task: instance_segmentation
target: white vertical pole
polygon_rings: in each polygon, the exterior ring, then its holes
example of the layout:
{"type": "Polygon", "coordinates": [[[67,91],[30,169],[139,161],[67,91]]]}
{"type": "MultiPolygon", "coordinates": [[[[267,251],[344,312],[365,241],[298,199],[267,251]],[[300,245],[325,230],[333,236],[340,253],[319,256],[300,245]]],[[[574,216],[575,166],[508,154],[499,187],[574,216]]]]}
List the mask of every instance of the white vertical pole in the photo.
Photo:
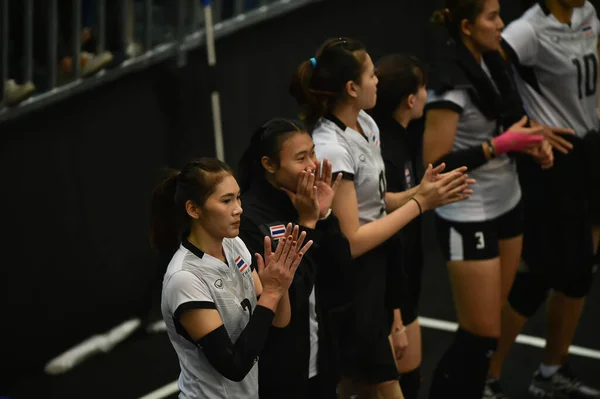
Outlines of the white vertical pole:
{"type": "Polygon", "coordinates": [[[209,83],[211,86],[211,98],[212,114],[216,156],[220,161],[225,161],[224,147],[221,120],[220,97],[217,87],[216,76],[216,57],[212,10],[211,5],[211,0],[202,0],[204,9],[205,22],[206,42],[209,70],[209,83]]]}

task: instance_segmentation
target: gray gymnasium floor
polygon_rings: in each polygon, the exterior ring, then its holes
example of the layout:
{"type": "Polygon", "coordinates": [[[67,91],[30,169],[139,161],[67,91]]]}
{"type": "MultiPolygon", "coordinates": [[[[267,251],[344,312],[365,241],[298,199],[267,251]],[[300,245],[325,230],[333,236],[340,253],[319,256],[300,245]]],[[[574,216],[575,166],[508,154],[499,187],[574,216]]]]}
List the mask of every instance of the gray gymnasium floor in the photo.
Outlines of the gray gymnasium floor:
{"type": "MultiPolygon", "coordinates": [[[[38,376],[22,381],[6,396],[11,399],[47,398],[76,399],[136,398],[153,399],[166,398],[173,399],[177,397],[173,390],[165,389],[168,393],[160,393],[159,389],[174,382],[178,375],[178,363],[165,333],[150,335],[140,333],[123,342],[109,353],[92,357],[68,373],[58,376],[38,376]]],[[[423,339],[424,355],[423,368],[425,386],[421,398],[427,397],[429,379],[436,362],[452,340],[452,333],[446,330],[453,327],[447,323],[455,320],[445,268],[436,247],[427,251],[421,311],[425,324],[431,327],[423,327],[423,339]]],[[[593,291],[588,301],[574,344],[585,349],[581,351],[584,355],[572,355],[570,363],[582,379],[600,385],[600,281],[596,280],[593,291]]],[[[529,344],[517,344],[506,364],[504,375],[504,386],[512,398],[526,398],[526,388],[532,373],[539,363],[541,348],[529,344]]],[[[529,323],[524,334],[535,337],[544,337],[544,314],[541,310],[529,323]]],[[[532,338],[533,345],[540,341],[532,338]]]]}

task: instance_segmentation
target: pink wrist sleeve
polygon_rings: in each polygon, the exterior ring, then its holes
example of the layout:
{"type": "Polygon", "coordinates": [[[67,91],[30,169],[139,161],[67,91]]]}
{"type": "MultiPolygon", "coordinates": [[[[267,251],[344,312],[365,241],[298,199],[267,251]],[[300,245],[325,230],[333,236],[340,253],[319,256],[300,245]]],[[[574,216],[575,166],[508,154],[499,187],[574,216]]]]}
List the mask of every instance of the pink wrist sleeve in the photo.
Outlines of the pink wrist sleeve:
{"type": "Polygon", "coordinates": [[[494,144],[496,156],[509,152],[518,151],[537,143],[543,141],[543,137],[538,135],[532,135],[524,133],[509,131],[507,131],[492,140],[494,144]]]}

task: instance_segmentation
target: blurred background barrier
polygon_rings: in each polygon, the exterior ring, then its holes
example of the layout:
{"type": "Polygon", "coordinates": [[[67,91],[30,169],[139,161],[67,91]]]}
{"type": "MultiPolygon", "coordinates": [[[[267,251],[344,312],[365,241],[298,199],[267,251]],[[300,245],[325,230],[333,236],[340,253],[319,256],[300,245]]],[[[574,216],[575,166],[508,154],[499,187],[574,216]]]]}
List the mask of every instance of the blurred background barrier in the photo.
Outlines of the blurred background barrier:
{"type": "MultiPolygon", "coordinates": [[[[175,57],[179,66],[185,65],[185,53],[204,44],[205,28],[202,0],[0,0],[0,52],[1,56],[0,71],[2,86],[0,102],[0,123],[6,120],[117,78],[136,69],[143,68],[165,59],[175,57]]],[[[215,36],[220,37],[245,27],[268,19],[315,1],[314,0],[213,0],[212,5],[215,36]]]]}

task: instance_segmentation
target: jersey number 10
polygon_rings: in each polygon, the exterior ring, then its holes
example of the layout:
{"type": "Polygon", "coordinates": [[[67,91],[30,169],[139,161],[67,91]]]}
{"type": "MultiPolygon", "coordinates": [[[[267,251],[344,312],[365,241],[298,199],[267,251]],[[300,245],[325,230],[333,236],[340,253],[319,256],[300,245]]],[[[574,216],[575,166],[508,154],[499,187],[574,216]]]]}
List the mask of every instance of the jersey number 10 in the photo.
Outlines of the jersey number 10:
{"type": "Polygon", "coordinates": [[[578,59],[573,59],[572,61],[575,65],[577,69],[578,89],[578,98],[582,99],[585,91],[585,97],[589,97],[595,94],[597,90],[598,76],[598,62],[595,54],[589,54],[583,57],[583,67],[581,61],[578,59]]]}

